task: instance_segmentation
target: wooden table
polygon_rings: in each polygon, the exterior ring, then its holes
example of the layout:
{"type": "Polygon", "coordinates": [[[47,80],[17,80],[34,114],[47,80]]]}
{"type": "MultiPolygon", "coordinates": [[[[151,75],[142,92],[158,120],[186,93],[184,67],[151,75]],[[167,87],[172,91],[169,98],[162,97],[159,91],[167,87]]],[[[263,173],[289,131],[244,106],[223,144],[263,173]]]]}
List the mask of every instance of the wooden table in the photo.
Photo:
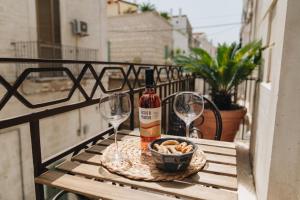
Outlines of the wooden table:
{"type": "MultiPolygon", "coordinates": [[[[167,182],[148,182],[131,180],[124,177],[113,174],[109,172],[100,166],[100,160],[103,150],[110,144],[114,142],[112,137],[102,141],[81,153],[73,157],[70,161],[66,161],[56,167],[55,170],[50,170],[35,179],[36,183],[47,185],[95,199],[145,200],[149,200],[187,199],[213,199],[218,200],[233,199],[237,199],[237,178],[236,155],[235,144],[226,142],[200,139],[192,139],[205,152],[207,159],[207,163],[203,170],[197,174],[185,179],[181,181],[167,182]]],[[[121,133],[118,134],[118,140],[126,139],[139,136],[136,132],[121,133]]]]}

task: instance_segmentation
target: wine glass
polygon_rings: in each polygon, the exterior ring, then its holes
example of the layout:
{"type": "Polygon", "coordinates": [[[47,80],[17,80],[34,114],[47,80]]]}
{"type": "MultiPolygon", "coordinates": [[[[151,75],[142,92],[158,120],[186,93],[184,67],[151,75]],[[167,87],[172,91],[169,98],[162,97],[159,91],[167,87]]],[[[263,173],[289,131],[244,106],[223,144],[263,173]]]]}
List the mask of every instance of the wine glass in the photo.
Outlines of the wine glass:
{"type": "MultiPolygon", "coordinates": [[[[186,91],[188,92],[181,92],[176,95],[173,103],[173,107],[174,111],[179,118],[185,122],[186,126],[186,137],[189,137],[189,132],[190,124],[199,117],[200,117],[203,112],[204,108],[204,101],[203,96],[195,92],[190,92],[186,91]]],[[[197,134],[192,134],[191,136],[195,138],[198,138],[197,134]]]]}
{"type": "Polygon", "coordinates": [[[114,138],[115,142],[114,143],[115,145],[112,152],[109,153],[104,159],[116,165],[121,165],[122,162],[126,160],[124,158],[121,154],[118,148],[117,137],[117,131],[119,127],[119,125],[125,121],[130,116],[131,110],[131,104],[130,97],[128,93],[113,93],[111,94],[102,94],[100,100],[100,112],[103,118],[109,123],[113,126],[114,130],[115,137],[114,138]]]}

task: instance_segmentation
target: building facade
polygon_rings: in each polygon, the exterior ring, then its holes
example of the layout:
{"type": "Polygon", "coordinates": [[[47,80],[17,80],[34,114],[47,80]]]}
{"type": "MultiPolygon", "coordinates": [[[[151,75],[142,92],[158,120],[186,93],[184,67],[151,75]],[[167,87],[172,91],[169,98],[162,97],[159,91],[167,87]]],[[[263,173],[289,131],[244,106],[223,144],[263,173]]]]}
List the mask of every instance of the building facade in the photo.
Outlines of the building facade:
{"type": "MultiPolygon", "coordinates": [[[[82,1],[78,0],[3,0],[0,5],[0,57],[13,57],[36,58],[88,60],[106,60],[107,56],[106,21],[106,2],[101,0],[82,1]],[[73,27],[77,22],[77,28],[73,27]]],[[[0,129],[0,199],[17,200],[21,199],[30,200],[35,198],[32,159],[29,126],[28,124],[8,129],[0,129]]],[[[107,124],[101,119],[98,106],[92,106],[88,108],[45,119],[41,123],[41,135],[42,157],[44,159],[93,135],[106,128],[107,124]]],[[[69,91],[73,84],[64,74],[30,74],[29,79],[25,80],[18,90],[24,97],[34,104],[60,99],[68,96],[69,91]]],[[[47,64],[43,65],[31,64],[18,65],[9,63],[0,65],[0,74],[13,85],[18,75],[27,67],[57,67],[62,65],[47,64]]],[[[27,113],[33,112],[13,97],[0,112],[0,118],[4,119],[27,113]]],[[[91,90],[95,82],[87,73],[81,82],[88,94],[91,90]]],[[[71,70],[75,77],[83,66],[77,65],[63,65],[71,70]]],[[[79,102],[83,98],[77,90],[68,103],[79,102]]],[[[6,92],[5,88],[0,84],[0,100],[6,92]]],[[[51,197],[54,192],[46,187],[47,198],[51,197]]],[[[94,66],[97,71],[103,66],[94,66]]],[[[96,97],[101,93],[98,90],[96,97]]],[[[108,82],[106,77],[103,82],[108,82]]]]}
{"type": "Polygon", "coordinates": [[[201,48],[205,50],[209,53],[211,54],[209,55],[215,55],[216,53],[216,48],[213,44],[212,41],[209,41],[205,33],[201,32],[196,32],[192,34],[193,38],[193,42],[192,46],[196,48],[201,48]]]}
{"type": "Polygon", "coordinates": [[[173,54],[176,54],[174,55],[181,53],[185,54],[189,53],[190,50],[189,41],[188,35],[178,30],[174,29],[173,30],[172,34],[173,38],[173,54]]]}
{"type": "Polygon", "coordinates": [[[184,53],[188,54],[192,45],[192,28],[188,18],[186,15],[181,15],[181,9],[178,16],[171,16],[170,20],[169,20],[173,27],[173,51],[175,55],[179,53],[184,53]]]}
{"type": "Polygon", "coordinates": [[[110,16],[116,16],[120,15],[127,14],[137,13],[138,11],[138,6],[137,4],[126,1],[120,0],[107,0],[107,15],[110,16]]]}
{"type": "Polygon", "coordinates": [[[130,62],[145,63],[164,64],[170,56],[170,53],[173,47],[172,26],[168,21],[155,12],[146,12],[144,13],[138,13],[125,15],[113,16],[108,18],[108,34],[110,58],[111,61],[130,62]]]}
{"type": "MultiPolygon", "coordinates": [[[[190,48],[192,45],[192,27],[187,16],[181,14],[181,9],[179,12],[179,15],[171,17],[170,22],[172,24],[174,31],[178,31],[182,33],[187,36],[188,42],[188,47],[190,48]]],[[[176,44],[175,45],[176,47],[176,44]]]]}
{"type": "Polygon", "coordinates": [[[253,125],[251,139],[251,154],[257,197],[262,200],[269,199],[275,200],[288,199],[300,199],[300,170],[299,165],[300,161],[299,157],[300,153],[300,131],[299,116],[300,108],[299,104],[300,92],[299,75],[300,71],[299,64],[300,41],[299,37],[300,31],[300,14],[299,16],[300,2],[297,0],[244,0],[243,21],[243,25],[241,29],[241,40],[244,44],[253,40],[262,40],[263,46],[267,47],[263,53],[263,65],[257,77],[261,81],[249,88],[248,93],[253,93],[255,90],[254,99],[248,99],[248,103],[253,113],[253,125]]]}

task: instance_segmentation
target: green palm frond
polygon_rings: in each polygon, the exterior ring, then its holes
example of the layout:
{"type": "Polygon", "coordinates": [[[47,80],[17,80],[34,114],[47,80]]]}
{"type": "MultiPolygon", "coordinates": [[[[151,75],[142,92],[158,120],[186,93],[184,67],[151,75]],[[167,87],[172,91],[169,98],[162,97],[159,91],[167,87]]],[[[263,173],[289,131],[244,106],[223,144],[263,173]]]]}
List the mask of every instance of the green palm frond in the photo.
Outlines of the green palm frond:
{"type": "Polygon", "coordinates": [[[156,10],[155,5],[150,3],[143,3],[139,5],[139,8],[141,12],[151,12],[156,10]]]}
{"type": "Polygon", "coordinates": [[[178,65],[183,65],[186,71],[192,72],[198,75],[206,80],[211,86],[214,91],[216,91],[229,94],[233,87],[241,83],[251,74],[253,70],[261,64],[261,53],[263,49],[261,46],[261,41],[254,41],[242,46],[236,43],[229,44],[220,44],[217,49],[216,57],[213,57],[207,52],[203,49],[199,48],[192,49],[189,56],[181,55],[176,56],[174,60],[178,65]]]}

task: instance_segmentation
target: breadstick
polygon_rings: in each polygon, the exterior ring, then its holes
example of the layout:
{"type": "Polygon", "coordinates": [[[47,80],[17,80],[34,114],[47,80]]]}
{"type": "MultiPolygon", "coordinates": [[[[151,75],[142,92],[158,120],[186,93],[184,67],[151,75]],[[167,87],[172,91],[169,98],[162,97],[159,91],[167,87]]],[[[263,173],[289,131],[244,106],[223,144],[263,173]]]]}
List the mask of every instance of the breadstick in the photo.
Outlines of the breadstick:
{"type": "Polygon", "coordinates": [[[162,144],[161,142],[161,146],[172,145],[177,145],[180,143],[178,141],[174,140],[168,140],[164,141],[162,144]]]}
{"type": "Polygon", "coordinates": [[[193,150],[193,146],[191,145],[189,145],[185,147],[182,151],[182,153],[188,153],[193,150]]]}
{"type": "Polygon", "coordinates": [[[175,147],[177,151],[182,151],[184,147],[185,148],[187,145],[187,143],[185,142],[183,142],[179,144],[175,147]]]}
{"type": "Polygon", "coordinates": [[[165,154],[170,154],[170,153],[166,146],[164,146],[160,145],[160,151],[158,152],[165,154]]]}
{"type": "Polygon", "coordinates": [[[154,149],[158,151],[159,151],[161,147],[160,148],[160,144],[159,146],[156,142],[156,144],[154,144],[154,149]]]}
{"type": "Polygon", "coordinates": [[[173,154],[181,154],[181,152],[176,150],[175,147],[175,145],[168,145],[167,147],[169,151],[173,154]]]}

